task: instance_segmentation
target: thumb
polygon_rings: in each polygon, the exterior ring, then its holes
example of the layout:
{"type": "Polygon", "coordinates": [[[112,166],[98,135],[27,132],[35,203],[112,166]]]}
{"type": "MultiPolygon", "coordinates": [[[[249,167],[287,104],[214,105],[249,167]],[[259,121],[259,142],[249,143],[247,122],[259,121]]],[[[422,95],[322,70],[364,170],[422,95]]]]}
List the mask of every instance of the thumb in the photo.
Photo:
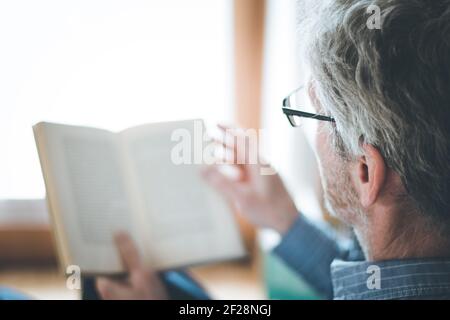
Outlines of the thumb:
{"type": "Polygon", "coordinates": [[[102,298],[102,299],[109,300],[127,299],[128,289],[125,285],[117,281],[102,277],[97,279],[96,283],[96,287],[98,292],[102,298]]]}

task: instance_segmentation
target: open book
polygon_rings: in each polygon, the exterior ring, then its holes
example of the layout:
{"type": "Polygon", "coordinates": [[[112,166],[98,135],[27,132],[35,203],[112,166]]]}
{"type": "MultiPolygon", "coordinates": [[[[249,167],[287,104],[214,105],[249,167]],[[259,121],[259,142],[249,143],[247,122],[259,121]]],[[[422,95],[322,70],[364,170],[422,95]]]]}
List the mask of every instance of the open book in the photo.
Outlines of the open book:
{"type": "Polygon", "coordinates": [[[128,232],[136,242],[145,264],[157,270],[179,267],[215,261],[243,257],[245,253],[236,223],[231,211],[222,198],[203,181],[200,172],[205,163],[184,164],[172,159],[179,151],[181,134],[175,137],[174,132],[189,133],[192,139],[182,142],[195,149],[194,130],[205,126],[201,120],[184,121],[152,124],[136,127],[117,133],[99,129],[47,123],[39,123],[33,127],[47,192],[47,198],[57,246],[62,266],[79,265],[83,274],[122,273],[123,268],[113,241],[113,234],[118,231],[128,232]]]}

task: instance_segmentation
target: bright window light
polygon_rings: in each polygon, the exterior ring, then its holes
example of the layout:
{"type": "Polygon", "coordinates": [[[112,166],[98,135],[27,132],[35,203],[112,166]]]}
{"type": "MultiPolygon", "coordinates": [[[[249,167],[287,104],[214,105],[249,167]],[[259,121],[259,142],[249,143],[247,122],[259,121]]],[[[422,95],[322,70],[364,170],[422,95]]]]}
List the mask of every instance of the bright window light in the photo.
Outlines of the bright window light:
{"type": "Polygon", "coordinates": [[[201,118],[211,121],[230,120],[231,114],[232,0],[78,0],[74,1],[46,0],[0,1],[0,199],[42,198],[45,193],[31,127],[38,121],[50,121],[120,130],[132,126],[149,122],[201,118]]]}

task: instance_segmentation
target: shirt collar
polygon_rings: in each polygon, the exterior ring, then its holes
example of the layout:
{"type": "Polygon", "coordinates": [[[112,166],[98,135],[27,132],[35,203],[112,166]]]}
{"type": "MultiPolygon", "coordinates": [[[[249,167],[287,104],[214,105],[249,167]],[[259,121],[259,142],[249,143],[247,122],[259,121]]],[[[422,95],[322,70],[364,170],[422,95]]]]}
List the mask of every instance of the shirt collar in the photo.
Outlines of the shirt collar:
{"type": "Polygon", "coordinates": [[[407,299],[431,297],[439,298],[445,296],[450,297],[450,259],[443,260],[433,259],[417,259],[415,260],[396,260],[377,262],[369,262],[365,261],[355,262],[346,262],[339,260],[335,260],[331,265],[331,272],[334,294],[334,299],[354,299],[358,300],[369,299],[407,299]]]}

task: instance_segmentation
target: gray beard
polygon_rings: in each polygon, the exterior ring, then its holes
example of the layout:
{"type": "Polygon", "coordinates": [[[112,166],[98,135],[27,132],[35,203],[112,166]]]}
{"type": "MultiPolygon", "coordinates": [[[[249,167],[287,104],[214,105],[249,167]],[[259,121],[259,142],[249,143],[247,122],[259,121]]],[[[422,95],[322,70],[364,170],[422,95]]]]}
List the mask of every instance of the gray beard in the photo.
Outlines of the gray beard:
{"type": "Polygon", "coordinates": [[[363,215],[362,209],[359,201],[359,197],[354,187],[349,175],[346,167],[343,166],[329,171],[327,175],[322,177],[324,184],[324,202],[326,208],[332,216],[341,220],[352,227],[360,221],[363,215]]]}

